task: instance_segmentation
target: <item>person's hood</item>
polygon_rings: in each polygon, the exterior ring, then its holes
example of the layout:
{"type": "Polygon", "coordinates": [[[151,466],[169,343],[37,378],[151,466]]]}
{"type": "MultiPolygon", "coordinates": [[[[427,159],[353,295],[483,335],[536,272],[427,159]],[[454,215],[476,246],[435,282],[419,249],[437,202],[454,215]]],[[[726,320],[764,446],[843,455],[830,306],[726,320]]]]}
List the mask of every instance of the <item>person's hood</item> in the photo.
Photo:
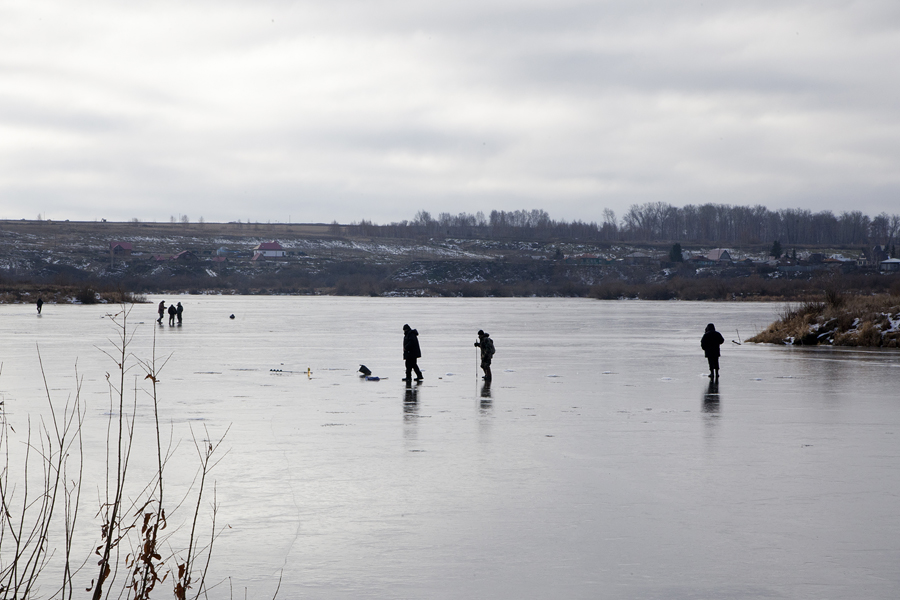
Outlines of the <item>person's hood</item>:
{"type": "Polygon", "coordinates": [[[411,335],[418,336],[418,332],[417,329],[411,329],[406,332],[408,334],[406,335],[411,335]]]}

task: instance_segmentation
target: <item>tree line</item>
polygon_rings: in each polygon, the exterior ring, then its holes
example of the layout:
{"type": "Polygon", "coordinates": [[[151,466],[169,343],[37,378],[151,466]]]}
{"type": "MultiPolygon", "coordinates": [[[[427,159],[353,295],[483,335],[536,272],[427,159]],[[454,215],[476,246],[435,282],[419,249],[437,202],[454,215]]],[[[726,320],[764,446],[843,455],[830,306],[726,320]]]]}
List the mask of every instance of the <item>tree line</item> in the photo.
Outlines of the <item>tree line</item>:
{"type": "Polygon", "coordinates": [[[737,245],[770,244],[777,240],[782,244],[854,246],[879,244],[888,247],[895,243],[900,232],[900,214],[890,215],[884,212],[872,217],[858,211],[846,211],[836,215],[830,211],[815,212],[805,209],[786,209],[772,210],[760,205],[750,207],[721,204],[688,205],[678,208],[662,201],[631,206],[620,219],[609,209],[603,209],[603,223],[592,222],[553,220],[545,210],[491,211],[487,216],[483,212],[454,214],[440,213],[436,218],[426,211],[419,211],[412,220],[380,225],[364,220],[344,227],[359,235],[371,237],[413,237],[418,236],[493,239],[515,238],[523,240],[617,242],[666,242],[677,241],[696,244],[737,245]]]}

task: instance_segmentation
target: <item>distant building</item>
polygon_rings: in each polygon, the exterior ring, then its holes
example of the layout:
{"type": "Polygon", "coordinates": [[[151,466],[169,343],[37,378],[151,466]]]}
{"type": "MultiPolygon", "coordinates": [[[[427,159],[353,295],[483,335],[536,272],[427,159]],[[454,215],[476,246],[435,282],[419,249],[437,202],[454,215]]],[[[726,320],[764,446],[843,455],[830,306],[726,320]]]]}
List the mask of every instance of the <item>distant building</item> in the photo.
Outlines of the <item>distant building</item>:
{"type": "Polygon", "coordinates": [[[718,248],[709,252],[706,256],[710,261],[719,262],[731,262],[732,260],[729,252],[726,249],[718,248]]]}
{"type": "Polygon", "coordinates": [[[624,256],[624,261],[626,265],[649,265],[654,262],[655,258],[648,254],[640,252],[634,252],[624,256]]]}
{"type": "Polygon", "coordinates": [[[890,258],[889,254],[879,245],[877,245],[870,249],[864,248],[861,252],[858,261],[857,261],[860,266],[871,266],[880,265],[880,263],[890,258]]]}
{"type": "Polygon", "coordinates": [[[258,253],[267,258],[274,257],[274,258],[285,257],[286,253],[282,246],[278,243],[273,241],[274,242],[266,242],[260,244],[254,248],[254,252],[258,253]]]}
{"type": "Polygon", "coordinates": [[[110,255],[115,256],[129,256],[132,254],[133,248],[132,244],[127,242],[112,241],[109,244],[110,255]]]}
{"type": "Polygon", "coordinates": [[[685,262],[694,268],[700,268],[713,266],[715,263],[715,261],[711,259],[706,255],[691,255],[685,262]]]}
{"type": "Polygon", "coordinates": [[[879,268],[880,271],[889,272],[900,272],[900,259],[893,258],[884,260],[880,263],[879,268]]]}
{"type": "Polygon", "coordinates": [[[175,254],[171,260],[176,262],[187,263],[194,263],[199,261],[198,256],[194,252],[187,250],[175,254]]]}

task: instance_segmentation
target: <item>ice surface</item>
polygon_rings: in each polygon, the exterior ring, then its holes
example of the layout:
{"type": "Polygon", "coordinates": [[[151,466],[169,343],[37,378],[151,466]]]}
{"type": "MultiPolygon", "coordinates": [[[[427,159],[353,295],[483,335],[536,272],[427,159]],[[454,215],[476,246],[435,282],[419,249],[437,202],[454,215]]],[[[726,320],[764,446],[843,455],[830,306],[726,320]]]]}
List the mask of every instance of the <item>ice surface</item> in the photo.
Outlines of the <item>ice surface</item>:
{"type": "MultiPolygon", "coordinates": [[[[270,598],[283,571],[280,598],[347,598],[895,598],[900,587],[900,398],[900,354],[894,351],[817,349],[731,344],[723,346],[721,381],[711,385],[698,339],[710,320],[728,337],[745,339],[774,320],[778,305],[746,303],[608,302],[574,299],[441,299],[169,296],[152,298],[130,314],[136,329],[132,352],[149,358],[155,331],[158,357],[172,356],[160,375],[161,409],[176,438],[190,442],[190,427],[215,437],[231,426],[225,445],[231,451],[215,472],[220,522],[231,526],[217,542],[212,579],[232,578],[209,596],[270,598]],[[402,324],[418,328],[425,381],[408,387],[403,381],[402,324]],[[475,333],[489,330],[497,348],[490,387],[481,382],[475,333]],[[154,322],[160,298],[185,305],[183,327],[159,326],[154,322]],[[364,363],[382,382],[367,384],[356,371],[364,363]]],[[[22,432],[27,416],[46,413],[35,347],[39,343],[52,394],[61,402],[73,392],[76,358],[88,407],[86,447],[94,453],[104,446],[109,405],[104,375],[115,367],[100,351],[116,333],[105,315],[116,307],[47,305],[39,318],[32,304],[0,306],[0,333],[4,337],[0,394],[7,420],[22,432]]],[[[174,484],[187,483],[195,468],[189,459],[169,465],[174,484]]],[[[140,395],[137,425],[148,426],[151,415],[140,395]]],[[[129,385],[146,385],[134,371],[129,385]]]]}

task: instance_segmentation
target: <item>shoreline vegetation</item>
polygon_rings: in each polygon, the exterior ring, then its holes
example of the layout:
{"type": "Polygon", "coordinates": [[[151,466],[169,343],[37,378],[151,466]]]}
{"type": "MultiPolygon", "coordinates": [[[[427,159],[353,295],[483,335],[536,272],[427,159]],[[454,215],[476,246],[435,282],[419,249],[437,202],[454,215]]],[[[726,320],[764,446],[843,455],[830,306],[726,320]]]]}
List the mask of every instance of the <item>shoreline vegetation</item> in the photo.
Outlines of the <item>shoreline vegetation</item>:
{"type": "Polygon", "coordinates": [[[87,285],[41,285],[29,282],[0,284],[0,304],[35,304],[39,298],[46,304],[122,304],[126,305],[147,303],[145,295],[115,288],[87,285]]]}
{"type": "Polygon", "coordinates": [[[852,296],[836,291],[827,291],[823,300],[806,300],[796,304],[786,304],[779,314],[779,319],[763,331],[744,341],[754,343],[767,343],[802,346],[821,345],[853,347],[867,347],[900,348],[900,294],[880,294],[872,296],[852,296]]]}
{"type": "Polygon", "coordinates": [[[457,283],[453,282],[431,282],[402,290],[386,289],[373,290],[371,283],[358,287],[345,284],[332,288],[309,289],[300,287],[270,286],[234,288],[188,286],[138,291],[124,290],[120,287],[100,284],[43,284],[31,281],[0,281],[0,304],[35,304],[40,297],[45,304],[143,304],[148,302],[147,295],[251,295],[438,297],[581,297],[602,300],[643,300],[795,302],[805,306],[811,298],[833,293],[824,290],[837,286],[843,299],[858,297],[900,297],[900,277],[878,275],[857,277],[816,277],[809,279],[768,279],[753,275],[739,278],[722,278],[708,277],[696,279],[679,277],[657,282],[630,282],[626,280],[610,279],[591,285],[563,281],[557,286],[530,281],[457,283]]]}

